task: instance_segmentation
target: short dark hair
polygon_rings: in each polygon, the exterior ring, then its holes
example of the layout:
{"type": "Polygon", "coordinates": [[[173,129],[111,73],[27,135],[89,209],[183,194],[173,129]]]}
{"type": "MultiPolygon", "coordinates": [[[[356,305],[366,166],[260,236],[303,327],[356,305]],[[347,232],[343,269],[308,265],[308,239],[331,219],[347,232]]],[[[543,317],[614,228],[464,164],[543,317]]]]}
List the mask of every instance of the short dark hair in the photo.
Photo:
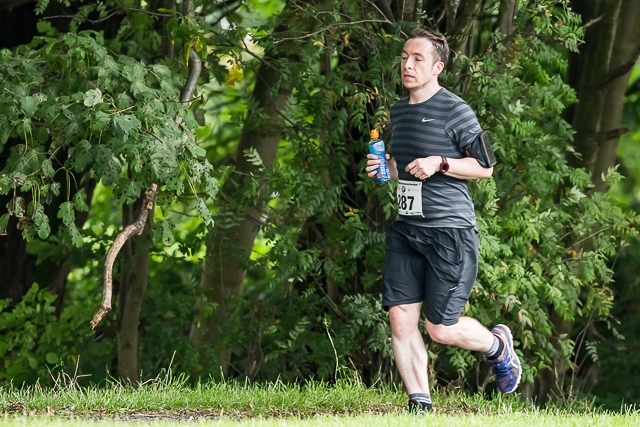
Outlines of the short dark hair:
{"type": "Polygon", "coordinates": [[[435,62],[442,61],[446,67],[449,56],[449,49],[448,44],[445,37],[439,34],[437,34],[423,28],[418,27],[412,31],[409,39],[418,38],[425,38],[431,41],[434,48],[434,58],[435,62]]]}

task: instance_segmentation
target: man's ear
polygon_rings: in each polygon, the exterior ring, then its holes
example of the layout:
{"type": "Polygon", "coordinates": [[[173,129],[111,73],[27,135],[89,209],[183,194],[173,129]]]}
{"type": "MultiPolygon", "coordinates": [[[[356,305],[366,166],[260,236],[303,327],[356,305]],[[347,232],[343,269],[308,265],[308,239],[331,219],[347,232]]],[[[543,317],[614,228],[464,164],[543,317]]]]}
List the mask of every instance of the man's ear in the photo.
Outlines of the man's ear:
{"type": "Polygon", "coordinates": [[[441,61],[439,61],[435,63],[433,67],[433,71],[435,75],[439,75],[443,70],[445,66],[445,64],[441,61]]]}

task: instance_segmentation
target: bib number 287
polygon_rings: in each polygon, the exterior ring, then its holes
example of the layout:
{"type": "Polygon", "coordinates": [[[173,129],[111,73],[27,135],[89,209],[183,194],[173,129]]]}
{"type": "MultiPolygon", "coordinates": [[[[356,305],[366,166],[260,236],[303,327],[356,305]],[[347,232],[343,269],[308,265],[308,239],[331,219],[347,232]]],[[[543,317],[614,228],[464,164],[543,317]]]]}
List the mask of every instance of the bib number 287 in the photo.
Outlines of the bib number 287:
{"type": "Polygon", "coordinates": [[[422,216],[422,189],[421,191],[422,183],[423,182],[407,181],[400,180],[398,184],[397,191],[398,210],[400,215],[417,216],[422,216]]]}

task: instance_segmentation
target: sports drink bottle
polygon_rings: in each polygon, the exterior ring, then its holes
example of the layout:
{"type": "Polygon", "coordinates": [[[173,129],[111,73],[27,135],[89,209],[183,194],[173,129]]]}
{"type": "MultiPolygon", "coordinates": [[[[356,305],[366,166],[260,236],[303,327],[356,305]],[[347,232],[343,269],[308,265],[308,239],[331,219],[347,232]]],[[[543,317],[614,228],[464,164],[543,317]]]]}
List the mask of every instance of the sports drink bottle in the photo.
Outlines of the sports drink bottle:
{"type": "Polygon", "coordinates": [[[376,155],[380,160],[380,165],[376,172],[375,179],[377,183],[383,183],[389,181],[390,177],[387,163],[386,158],[385,145],[383,140],[379,138],[379,134],[377,130],[370,130],[370,135],[371,139],[368,144],[370,153],[376,155]]]}

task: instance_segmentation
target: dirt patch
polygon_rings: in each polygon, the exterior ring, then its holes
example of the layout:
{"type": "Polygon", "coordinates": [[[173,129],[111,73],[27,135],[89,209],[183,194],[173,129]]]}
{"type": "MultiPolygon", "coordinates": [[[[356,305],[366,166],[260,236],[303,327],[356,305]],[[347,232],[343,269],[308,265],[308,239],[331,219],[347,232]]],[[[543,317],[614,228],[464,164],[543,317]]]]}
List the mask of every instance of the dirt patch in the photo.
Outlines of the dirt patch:
{"type": "Polygon", "coordinates": [[[109,410],[101,408],[77,410],[73,405],[61,408],[30,409],[22,402],[10,403],[6,408],[0,408],[0,416],[4,414],[16,416],[34,417],[43,416],[53,416],[63,418],[76,418],[96,420],[123,421],[150,421],[161,420],[184,421],[216,420],[221,418],[239,420],[258,418],[310,418],[320,416],[351,416],[365,414],[383,415],[393,413],[399,413],[399,408],[393,407],[372,408],[363,410],[350,409],[340,410],[329,408],[302,411],[289,408],[272,407],[246,411],[235,409],[218,408],[198,409],[178,409],[138,410],[109,410]]]}

